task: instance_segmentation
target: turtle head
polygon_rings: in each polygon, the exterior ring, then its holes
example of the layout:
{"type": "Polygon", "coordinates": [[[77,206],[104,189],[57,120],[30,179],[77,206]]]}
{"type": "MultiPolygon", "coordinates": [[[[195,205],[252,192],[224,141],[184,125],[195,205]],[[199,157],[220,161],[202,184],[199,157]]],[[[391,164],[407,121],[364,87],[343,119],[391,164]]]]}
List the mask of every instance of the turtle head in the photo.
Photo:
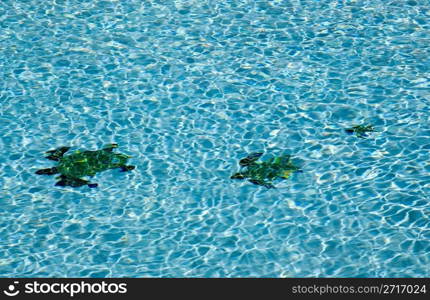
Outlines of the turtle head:
{"type": "Polygon", "coordinates": [[[116,157],[117,159],[122,161],[126,161],[130,158],[133,157],[125,154],[117,154],[116,157]]]}

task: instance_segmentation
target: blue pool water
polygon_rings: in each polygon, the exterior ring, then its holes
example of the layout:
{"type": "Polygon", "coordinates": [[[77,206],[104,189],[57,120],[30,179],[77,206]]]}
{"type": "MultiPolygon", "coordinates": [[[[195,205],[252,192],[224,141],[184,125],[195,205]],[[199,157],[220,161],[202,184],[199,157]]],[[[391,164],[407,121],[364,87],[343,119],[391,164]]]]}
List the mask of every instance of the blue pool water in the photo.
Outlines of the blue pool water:
{"type": "Polygon", "coordinates": [[[150,1],[140,0],[92,1],[80,0],[0,1],[0,276],[43,277],[404,277],[430,277],[430,21],[429,0],[263,1],[246,0],[150,1]],[[119,144],[117,151],[134,156],[130,161],[137,169],[124,174],[114,169],[97,174],[93,179],[100,187],[55,187],[55,177],[34,175],[35,170],[56,165],[43,157],[45,151],[62,146],[95,150],[112,141],[119,144]],[[264,152],[263,160],[272,155],[291,154],[304,171],[276,184],[277,189],[270,189],[229,178],[238,170],[238,160],[253,152],[264,152]],[[364,140],[345,133],[344,128],[363,123],[374,125],[376,131],[364,140]]]}

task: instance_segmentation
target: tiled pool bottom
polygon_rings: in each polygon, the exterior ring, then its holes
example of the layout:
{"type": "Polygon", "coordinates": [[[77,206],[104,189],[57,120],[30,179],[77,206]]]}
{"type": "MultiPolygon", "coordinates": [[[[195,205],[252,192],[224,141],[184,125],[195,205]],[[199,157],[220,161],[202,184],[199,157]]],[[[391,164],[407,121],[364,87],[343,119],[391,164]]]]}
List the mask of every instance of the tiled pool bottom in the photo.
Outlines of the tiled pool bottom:
{"type": "Polygon", "coordinates": [[[19,277],[327,277],[430,277],[430,167],[429,24],[430,8],[427,1],[165,1],[43,1],[1,1],[0,24],[3,33],[0,39],[0,129],[0,275],[19,277]],[[106,171],[93,177],[99,188],[55,188],[55,178],[34,175],[35,170],[55,165],[44,157],[44,151],[63,146],[95,150],[110,142],[118,142],[120,151],[133,156],[130,163],[137,166],[132,172],[106,171]],[[263,151],[266,156],[290,153],[303,170],[270,189],[229,179],[238,169],[238,160],[250,153],[263,151]],[[364,140],[344,133],[344,128],[363,123],[372,123],[377,131],[364,140]]]}

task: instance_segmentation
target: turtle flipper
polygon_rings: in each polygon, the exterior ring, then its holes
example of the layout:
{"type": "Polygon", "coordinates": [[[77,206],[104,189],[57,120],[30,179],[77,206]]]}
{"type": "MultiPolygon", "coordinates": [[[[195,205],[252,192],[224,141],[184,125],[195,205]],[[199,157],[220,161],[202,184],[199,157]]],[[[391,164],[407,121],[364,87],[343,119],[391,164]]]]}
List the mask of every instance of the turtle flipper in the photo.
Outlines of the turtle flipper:
{"type": "Polygon", "coordinates": [[[245,158],[240,160],[239,163],[240,166],[248,166],[258,160],[263,154],[264,153],[252,153],[245,158]]]}
{"type": "Polygon", "coordinates": [[[52,167],[54,168],[49,168],[37,170],[35,173],[39,175],[53,175],[58,173],[58,171],[56,167],[52,167]]]}
{"type": "Polygon", "coordinates": [[[254,184],[256,185],[260,185],[265,187],[269,189],[271,188],[275,188],[276,187],[269,182],[266,182],[262,180],[254,179],[250,179],[249,181],[254,184]]]}
{"type": "Polygon", "coordinates": [[[65,153],[71,148],[69,147],[60,147],[60,148],[53,150],[47,151],[46,154],[50,154],[44,158],[56,161],[59,161],[60,158],[63,157],[64,153],[65,153]]]}
{"type": "Polygon", "coordinates": [[[135,169],[135,166],[130,165],[127,165],[119,167],[121,168],[121,172],[131,171],[131,170],[135,169]]]}
{"type": "Polygon", "coordinates": [[[88,185],[90,187],[95,187],[98,185],[96,184],[92,184],[88,181],[83,179],[69,177],[62,175],[58,178],[61,180],[54,185],[59,186],[64,186],[79,187],[84,185],[88,185]]]}
{"type": "Polygon", "coordinates": [[[349,129],[345,129],[345,132],[351,135],[354,133],[354,129],[352,128],[347,128],[349,129]]]}
{"type": "Polygon", "coordinates": [[[112,149],[118,148],[118,144],[114,143],[110,143],[112,144],[108,144],[104,146],[103,150],[106,151],[111,152],[114,150],[112,149]]]}

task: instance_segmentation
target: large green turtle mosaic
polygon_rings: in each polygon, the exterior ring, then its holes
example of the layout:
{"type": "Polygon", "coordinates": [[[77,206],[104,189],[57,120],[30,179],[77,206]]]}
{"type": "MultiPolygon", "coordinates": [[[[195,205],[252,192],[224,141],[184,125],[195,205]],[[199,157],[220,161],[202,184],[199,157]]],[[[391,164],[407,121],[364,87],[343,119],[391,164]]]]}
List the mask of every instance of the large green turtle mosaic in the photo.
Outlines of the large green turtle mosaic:
{"type": "Polygon", "coordinates": [[[238,162],[241,167],[241,171],[231,176],[231,179],[248,179],[248,181],[254,184],[263,186],[267,188],[274,188],[272,181],[276,179],[288,179],[292,173],[301,171],[301,169],[293,164],[290,155],[284,155],[277,157],[271,158],[266,161],[259,162],[257,161],[264,153],[252,153],[238,162]]]}
{"type": "Polygon", "coordinates": [[[48,175],[61,174],[57,177],[58,181],[55,186],[64,186],[79,187],[85,185],[87,185],[92,188],[98,186],[97,183],[91,183],[87,180],[83,179],[83,177],[88,176],[92,177],[97,173],[110,169],[119,168],[123,171],[128,171],[133,170],[136,166],[126,165],[126,164],[130,156],[112,151],[119,146],[116,144],[108,144],[103,149],[94,151],[77,151],[69,155],[64,155],[71,147],[61,147],[57,149],[48,151],[45,153],[49,155],[45,157],[58,163],[59,164],[55,167],[37,170],[35,174],[44,175],[48,175]]]}

